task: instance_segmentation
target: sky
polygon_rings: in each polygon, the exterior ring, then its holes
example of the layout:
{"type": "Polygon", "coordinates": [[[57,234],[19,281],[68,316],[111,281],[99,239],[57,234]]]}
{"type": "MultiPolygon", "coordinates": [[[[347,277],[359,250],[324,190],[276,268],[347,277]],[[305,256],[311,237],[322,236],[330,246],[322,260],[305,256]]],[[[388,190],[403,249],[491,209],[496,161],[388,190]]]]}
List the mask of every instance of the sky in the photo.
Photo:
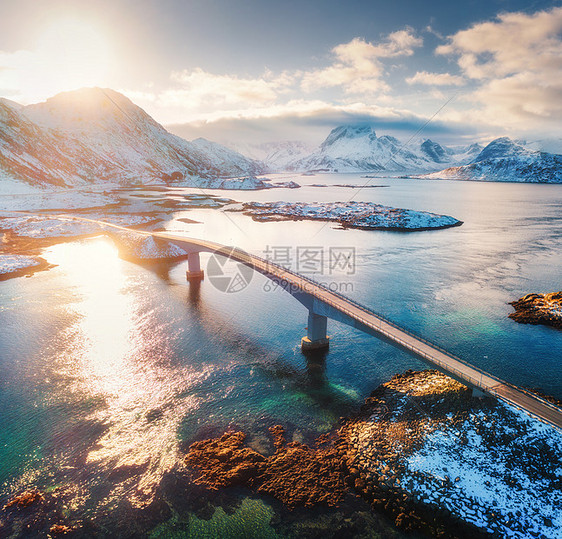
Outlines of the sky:
{"type": "Polygon", "coordinates": [[[251,144],[281,140],[303,140],[312,144],[320,143],[332,127],[346,123],[371,123],[378,132],[405,138],[417,133],[447,144],[491,139],[497,136],[532,139],[562,137],[562,1],[476,0],[453,1],[373,0],[366,1],[168,0],[0,0],[0,96],[24,104],[42,101],[59,92],[87,86],[107,87],[122,92],[172,131],[189,139],[201,136],[217,141],[251,144]]]}

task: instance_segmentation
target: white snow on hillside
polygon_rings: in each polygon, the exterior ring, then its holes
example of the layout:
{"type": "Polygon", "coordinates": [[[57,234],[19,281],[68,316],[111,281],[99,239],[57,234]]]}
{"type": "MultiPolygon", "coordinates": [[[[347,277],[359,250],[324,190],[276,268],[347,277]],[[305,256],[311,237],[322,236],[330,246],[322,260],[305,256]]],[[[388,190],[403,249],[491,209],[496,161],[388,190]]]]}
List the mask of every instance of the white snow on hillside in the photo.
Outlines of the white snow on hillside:
{"type": "Polygon", "coordinates": [[[430,179],[445,179],[483,181],[495,181],[541,183],[562,183],[562,155],[555,154],[529,149],[529,145],[518,143],[506,137],[502,137],[491,142],[478,154],[470,164],[447,168],[438,172],[427,174],[422,177],[430,179]]]}
{"type": "Polygon", "coordinates": [[[259,175],[265,171],[264,165],[257,160],[249,159],[240,153],[215,142],[202,138],[198,138],[191,141],[190,145],[206,155],[209,160],[216,167],[227,170],[236,167],[240,173],[259,175]]]}
{"type": "Polygon", "coordinates": [[[173,182],[179,179],[196,178],[207,179],[259,174],[263,171],[260,165],[230,150],[226,152],[219,145],[191,143],[169,132],[123,95],[109,89],[86,88],[59,94],[43,103],[23,107],[4,100],[0,102],[0,171],[8,177],[38,185],[76,186],[102,182],[113,182],[122,184],[156,182],[173,182]]]}
{"type": "Polygon", "coordinates": [[[424,171],[441,169],[446,163],[465,163],[480,149],[473,145],[452,150],[428,139],[412,141],[405,143],[389,135],[377,136],[371,125],[348,125],[334,128],[317,151],[306,157],[291,161],[287,165],[287,170],[306,171],[346,172],[373,171],[424,171]]]}
{"type": "Polygon", "coordinates": [[[243,144],[234,142],[230,145],[244,155],[248,156],[265,164],[269,173],[282,172],[288,169],[288,164],[304,158],[311,154],[315,150],[314,146],[301,141],[280,141],[276,142],[268,142],[260,144],[243,144]]]}

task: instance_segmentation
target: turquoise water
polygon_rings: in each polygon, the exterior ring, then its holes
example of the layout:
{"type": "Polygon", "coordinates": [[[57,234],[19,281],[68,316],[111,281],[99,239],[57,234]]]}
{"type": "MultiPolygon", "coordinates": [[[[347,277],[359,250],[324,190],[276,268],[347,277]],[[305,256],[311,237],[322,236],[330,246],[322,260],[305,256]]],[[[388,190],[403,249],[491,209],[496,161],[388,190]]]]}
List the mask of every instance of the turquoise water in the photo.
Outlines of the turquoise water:
{"type": "MultiPolygon", "coordinates": [[[[273,501],[247,498],[245,492],[231,492],[228,499],[208,495],[190,484],[180,460],[190,442],[234,427],[248,432],[250,445],[258,450],[271,451],[267,428],[280,422],[294,440],[309,440],[331,428],[340,417],[354,411],[374,388],[398,371],[425,366],[399,350],[340,324],[329,322],[330,350],[324,361],[306,361],[298,346],[307,322],[305,309],[286,292],[272,288],[265,278],[255,273],[248,287],[237,293],[220,292],[207,278],[198,289],[185,283],[185,265],[144,267],[120,260],[111,241],[101,238],[51,247],[43,256],[58,267],[31,277],[0,282],[0,500],[28,486],[58,487],[68,506],[68,517],[101,523],[97,533],[110,529],[124,536],[137,526],[156,537],[239,536],[250,527],[264,537],[280,532],[269,521],[281,510],[273,501]],[[168,510],[153,509],[164,498],[168,510]],[[138,510],[149,516],[139,525],[138,510]],[[201,514],[201,499],[209,506],[201,514]]],[[[547,327],[519,325],[506,317],[513,310],[507,303],[528,292],[561,290],[562,256],[562,190],[561,186],[423,181],[388,178],[370,181],[390,187],[359,190],[305,186],[300,189],[223,194],[237,200],[363,200],[451,215],[465,222],[461,227],[429,232],[403,233],[376,231],[341,230],[318,222],[257,223],[242,214],[203,209],[178,212],[174,218],[188,217],[202,223],[169,222],[168,229],[241,247],[258,255],[277,247],[292,255],[291,268],[296,269],[297,247],[321,250],[327,258],[330,247],[356,249],[356,271],[327,271],[316,277],[472,363],[516,384],[538,387],[562,399],[562,332],[547,327]]],[[[361,183],[367,181],[353,174],[294,178],[300,183],[361,183]]],[[[313,517],[319,524],[326,516],[315,513],[313,517]]]]}

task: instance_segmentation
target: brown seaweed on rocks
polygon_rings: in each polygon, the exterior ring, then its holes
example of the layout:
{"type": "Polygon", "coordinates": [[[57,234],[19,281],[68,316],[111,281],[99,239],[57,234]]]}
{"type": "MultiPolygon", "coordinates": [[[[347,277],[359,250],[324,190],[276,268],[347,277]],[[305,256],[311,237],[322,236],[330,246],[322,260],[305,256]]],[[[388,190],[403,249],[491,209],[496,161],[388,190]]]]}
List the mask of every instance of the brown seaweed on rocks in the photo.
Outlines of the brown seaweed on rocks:
{"type": "MultiPolygon", "coordinates": [[[[448,413],[467,413],[475,404],[467,388],[436,371],[410,372],[397,375],[374,391],[356,416],[342,420],[340,426],[329,433],[318,437],[313,444],[307,445],[297,442],[286,442],[283,427],[279,425],[269,428],[275,452],[268,457],[246,446],[244,432],[227,432],[220,437],[196,442],[191,445],[185,458],[186,465],[196,471],[195,482],[211,489],[226,487],[247,487],[259,494],[271,496],[281,501],[288,509],[301,511],[318,506],[342,507],[366,502],[374,512],[390,517],[399,529],[431,537],[488,537],[486,533],[456,517],[446,510],[420,503],[401,488],[397,470],[391,470],[389,465],[399,464],[401,451],[410,451],[422,442],[425,435],[423,409],[431,409],[432,421],[446,420],[448,413]],[[365,421],[372,422],[374,431],[381,431],[373,437],[372,453],[367,456],[358,451],[356,431],[365,421]],[[403,421],[392,421],[391,416],[399,407],[406,411],[403,421]],[[380,473],[375,474],[365,459],[381,464],[380,473]],[[410,397],[412,406],[405,410],[403,404],[406,392],[410,397]]],[[[487,405],[478,401],[477,406],[487,405]]]]}
{"type": "Polygon", "coordinates": [[[324,440],[315,449],[295,441],[286,443],[283,428],[278,425],[270,429],[276,450],[274,454],[267,457],[244,445],[245,434],[241,432],[228,432],[219,438],[200,441],[191,446],[185,460],[186,464],[199,472],[196,482],[212,489],[229,486],[246,486],[255,490],[259,493],[270,495],[280,500],[290,509],[298,506],[311,507],[318,504],[337,505],[348,493],[342,463],[345,449],[341,447],[343,442],[324,440]]]}
{"type": "Polygon", "coordinates": [[[531,293],[526,295],[515,301],[510,303],[514,308],[516,312],[509,314],[509,317],[519,323],[536,324],[548,325],[562,330],[562,291],[543,294],[531,293]]]}

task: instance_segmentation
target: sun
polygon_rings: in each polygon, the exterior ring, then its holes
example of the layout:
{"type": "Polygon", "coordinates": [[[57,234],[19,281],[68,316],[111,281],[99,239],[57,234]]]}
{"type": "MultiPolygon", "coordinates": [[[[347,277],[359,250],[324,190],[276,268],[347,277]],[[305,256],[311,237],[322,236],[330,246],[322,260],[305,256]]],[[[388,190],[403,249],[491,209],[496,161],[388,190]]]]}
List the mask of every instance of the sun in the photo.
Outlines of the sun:
{"type": "Polygon", "coordinates": [[[53,21],[38,35],[36,51],[36,63],[33,75],[36,91],[44,95],[51,95],[58,92],[88,86],[103,86],[107,84],[112,64],[112,56],[109,40],[102,30],[89,21],[76,18],[64,18],[53,21]]]}

